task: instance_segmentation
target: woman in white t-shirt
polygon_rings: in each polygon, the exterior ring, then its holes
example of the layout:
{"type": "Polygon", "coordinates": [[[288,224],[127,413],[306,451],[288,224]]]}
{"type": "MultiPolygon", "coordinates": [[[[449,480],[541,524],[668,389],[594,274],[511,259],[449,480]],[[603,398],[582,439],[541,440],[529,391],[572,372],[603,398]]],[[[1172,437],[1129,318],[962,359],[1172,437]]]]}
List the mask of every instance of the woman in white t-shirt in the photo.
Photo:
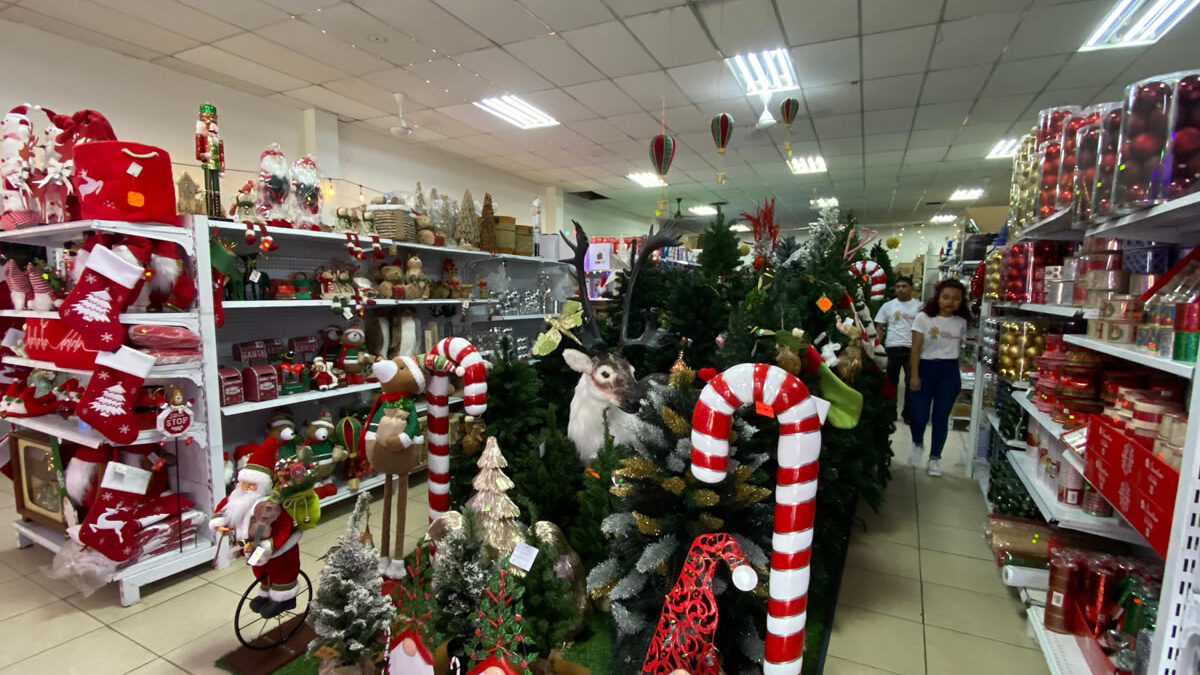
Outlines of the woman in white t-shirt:
{"type": "Polygon", "coordinates": [[[962,283],[954,279],[947,279],[937,284],[933,297],[916,316],[912,330],[912,350],[910,360],[910,427],[913,447],[909,462],[913,467],[919,466],[925,451],[923,442],[926,424],[932,420],[932,434],[928,472],[930,476],[941,476],[940,459],[948,435],[950,415],[961,388],[960,370],[958,362],[970,315],[966,302],[966,289],[962,283]]]}

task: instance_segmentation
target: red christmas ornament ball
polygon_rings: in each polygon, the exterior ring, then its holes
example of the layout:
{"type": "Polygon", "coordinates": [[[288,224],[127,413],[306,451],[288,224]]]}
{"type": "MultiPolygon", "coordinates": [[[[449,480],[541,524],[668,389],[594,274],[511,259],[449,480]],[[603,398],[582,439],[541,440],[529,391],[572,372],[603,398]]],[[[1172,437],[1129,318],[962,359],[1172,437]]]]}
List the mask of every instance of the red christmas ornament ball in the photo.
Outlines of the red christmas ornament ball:
{"type": "Polygon", "coordinates": [[[1141,160],[1146,159],[1161,152],[1163,145],[1163,138],[1159,135],[1149,132],[1138,134],[1133,140],[1130,151],[1131,157],[1141,160]]]}
{"type": "Polygon", "coordinates": [[[1096,172],[1095,168],[1086,168],[1083,173],[1083,182],[1085,186],[1090,186],[1095,183],[1096,172]]]}
{"type": "Polygon", "coordinates": [[[1188,195],[1192,192],[1193,181],[1189,178],[1185,177],[1181,177],[1171,181],[1167,188],[1166,193],[1167,199],[1172,200],[1188,195]]]}
{"type": "Polygon", "coordinates": [[[1116,154],[1112,152],[1106,152],[1100,158],[1099,166],[1106,172],[1111,173],[1116,167],[1116,154]]]}
{"type": "Polygon", "coordinates": [[[1168,126],[1168,122],[1167,115],[1161,110],[1156,109],[1148,114],[1146,118],[1146,131],[1161,136],[1165,136],[1168,126]]]}
{"type": "Polygon", "coordinates": [[[1200,150],[1200,129],[1193,126],[1186,126],[1176,130],[1174,137],[1174,153],[1176,158],[1185,160],[1189,158],[1198,150],[1200,150]]]}
{"type": "Polygon", "coordinates": [[[1126,119],[1124,132],[1126,138],[1132,138],[1144,132],[1146,128],[1146,124],[1145,113],[1131,113],[1126,119]]]}
{"type": "Polygon", "coordinates": [[[1109,112],[1104,121],[1104,127],[1106,131],[1114,133],[1119,130],[1123,115],[1123,111],[1119,109],[1109,112]]]}

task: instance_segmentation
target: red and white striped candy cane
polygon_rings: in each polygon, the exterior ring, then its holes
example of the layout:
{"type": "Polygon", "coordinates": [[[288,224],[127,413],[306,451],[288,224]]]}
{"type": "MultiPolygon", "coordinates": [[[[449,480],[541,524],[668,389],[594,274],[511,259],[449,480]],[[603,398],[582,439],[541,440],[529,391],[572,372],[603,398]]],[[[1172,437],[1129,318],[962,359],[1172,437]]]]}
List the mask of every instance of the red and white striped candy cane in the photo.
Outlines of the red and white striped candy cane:
{"type": "Polygon", "coordinates": [[[887,277],[880,264],[873,260],[861,260],[851,264],[851,272],[865,281],[869,281],[871,285],[870,292],[870,300],[880,300],[885,296],[887,285],[887,277]]]}
{"type": "Polygon", "coordinates": [[[449,376],[451,372],[463,378],[465,409],[468,415],[481,415],[486,411],[487,401],[486,363],[473,345],[463,338],[454,337],[441,340],[425,357],[425,367],[431,375],[426,392],[427,408],[427,427],[428,467],[430,523],[450,508],[449,484],[450,474],[449,449],[449,376]]]}
{"type": "Polygon", "coordinates": [[[769,581],[769,595],[764,675],[796,675],[801,673],[818,475],[818,459],[821,443],[820,424],[816,404],[800,379],[775,366],[745,363],[734,366],[708,381],[693,412],[691,443],[691,471],[696,478],[706,483],[718,483],[726,477],[729,451],[728,439],[732,413],[743,405],[754,403],[768,405],[779,423],[778,464],[772,559],[769,581]]]}

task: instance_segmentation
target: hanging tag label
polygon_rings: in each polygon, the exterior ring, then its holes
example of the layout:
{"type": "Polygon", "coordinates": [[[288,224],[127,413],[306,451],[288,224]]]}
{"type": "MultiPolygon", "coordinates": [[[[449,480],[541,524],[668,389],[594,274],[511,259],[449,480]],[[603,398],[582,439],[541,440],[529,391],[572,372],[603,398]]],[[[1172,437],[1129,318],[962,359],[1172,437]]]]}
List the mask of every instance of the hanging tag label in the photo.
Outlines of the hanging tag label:
{"type": "Polygon", "coordinates": [[[142,193],[134,191],[130,191],[127,196],[127,201],[129,205],[139,209],[145,205],[145,198],[142,193]]]}
{"type": "Polygon", "coordinates": [[[515,547],[509,558],[510,563],[527,572],[530,570],[540,550],[523,542],[518,542],[515,547]]]}
{"type": "Polygon", "coordinates": [[[756,401],[755,406],[756,413],[764,417],[773,418],[775,415],[772,407],[765,403],[756,401]]]}
{"type": "Polygon", "coordinates": [[[136,162],[132,162],[127,169],[127,173],[135,178],[139,176],[143,169],[143,166],[136,162]]]}
{"type": "Polygon", "coordinates": [[[261,277],[261,272],[255,269],[249,276],[249,281],[256,284],[261,277]]]}
{"type": "Polygon", "coordinates": [[[258,546],[247,560],[247,564],[251,566],[258,566],[266,555],[266,551],[262,546],[258,546]]]}

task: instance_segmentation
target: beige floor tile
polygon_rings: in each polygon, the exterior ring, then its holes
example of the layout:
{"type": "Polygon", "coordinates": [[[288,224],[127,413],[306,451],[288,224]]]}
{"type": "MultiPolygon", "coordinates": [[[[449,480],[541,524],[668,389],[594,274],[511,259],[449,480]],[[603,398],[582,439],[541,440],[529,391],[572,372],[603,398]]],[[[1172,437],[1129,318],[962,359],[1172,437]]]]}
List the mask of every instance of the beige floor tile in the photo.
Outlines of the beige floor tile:
{"type": "Polygon", "coordinates": [[[1011,599],[926,582],[923,588],[925,622],[927,626],[935,626],[1031,649],[1036,647],[1036,642],[1026,634],[1027,621],[1022,606],[1011,599]]]}
{"type": "Polygon", "coordinates": [[[827,656],[824,663],[823,675],[890,675],[895,671],[884,670],[865,665],[848,660],[832,656],[827,656]]]}
{"type": "Polygon", "coordinates": [[[1048,675],[1048,670],[1042,653],[1038,650],[1028,649],[932,626],[926,626],[926,644],[929,675],[968,673],[972,675],[1048,675]]]}
{"type": "Polygon", "coordinates": [[[111,624],[113,628],[159,655],[163,655],[219,627],[225,627],[231,639],[235,639],[231,622],[239,598],[238,594],[213,584],[207,584],[111,624]]]}
{"type": "Polygon", "coordinates": [[[926,675],[922,624],[876,613],[839,605],[836,611],[829,647],[829,655],[852,660],[876,668],[884,668],[902,675],[926,675]]]}
{"type": "Polygon", "coordinates": [[[17,549],[15,532],[5,524],[0,523],[0,527],[9,529],[0,540],[5,544],[9,544],[10,548],[5,548],[0,544],[0,563],[4,563],[15,570],[23,576],[33,573],[43,566],[49,566],[53,559],[53,553],[42,547],[35,545],[22,549],[17,549]]]}
{"type": "Polygon", "coordinates": [[[154,654],[107,627],[102,627],[0,670],[0,675],[28,675],[38,673],[54,673],[58,675],[121,675],[150,662],[156,658],[154,654]]]}
{"type": "MultiPolygon", "coordinates": [[[[947,500],[932,499],[927,501],[919,501],[917,519],[921,525],[930,524],[963,529],[975,529],[981,527],[986,516],[986,508],[976,509],[966,502],[953,503],[947,500]]],[[[978,502],[982,504],[983,499],[981,493],[978,497],[978,502]]]]}
{"type": "Polygon", "coordinates": [[[0,584],[0,596],[3,600],[0,604],[0,621],[58,601],[58,597],[34,583],[29,582],[23,578],[17,578],[0,584]]]}
{"type": "Polygon", "coordinates": [[[918,531],[918,523],[914,520],[893,515],[885,504],[885,512],[877,513],[871,511],[861,516],[863,523],[855,523],[851,536],[855,539],[866,536],[889,542],[911,546],[917,546],[919,542],[918,531]]]}
{"type": "Polygon", "coordinates": [[[921,584],[918,580],[850,566],[844,568],[838,600],[839,604],[919,622],[922,617],[922,605],[921,584]]]}
{"type": "Polygon", "coordinates": [[[108,584],[86,598],[81,595],[73,595],[66,600],[71,604],[106,624],[111,624],[139,613],[185,593],[205,585],[204,581],[189,572],[183,572],[141,587],[141,598],[139,602],[126,608],[121,606],[117,584],[108,584]]]}
{"type": "MultiPolygon", "coordinates": [[[[237,569],[238,573],[222,576],[210,582],[214,585],[219,586],[239,596],[245,592],[253,580],[254,582],[255,576],[251,568],[245,564],[243,560],[237,559],[231,566],[237,569]]],[[[232,616],[232,608],[229,615],[232,616]]]]}
{"type": "Polygon", "coordinates": [[[217,668],[215,664],[218,659],[240,646],[230,624],[202,634],[164,655],[164,659],[188,673],[195,675],[228,675],[228,671],[217,668]]]}
{"type": "Polygon", "coordinates": [[[170,662],[162,658],[158,658],[134,670],[130,671],[125,675],[187,675],[187,671],[182,670],[170,662]]]}
{"type": "Polygon", "coordinates": [[[927,550],[921,550],[920,555],[921,577],[925,582],[948,586],[1006,598],[1014,597],[1011,591],[1000,579],[999,571],[994,563],[990,561],[927,550]]]}
{"type": "MultiPolygon", "coordinates": [[[[8,582],[9,581],[20,578],[22,575],[16,570],[4,563],[0,563],[0,583],[8,582]]],[[[0,527],[4,524],[0,523],[0,527]]]]}
{"type": "Polygon", "coordinates": [[[983,531],[984,520],[982,518],[977,529],[962,529],[925,523],[920,525],[920,549],[925,550],[930,550],[989,560],[993,559],[992,551],[984,536],[983,531]]]}
{"type": "MultiPolygon", "coordinates": [[[[0,665],[6,666],[38,654],[46,650],[74,639],[85,633],[101,628],[103,624],[62,601],[54,602],[0,622],[0,665]]],[[[13,596],[8,589],[0,589],[0,598],[4,598],[5,604],[13,596]]]]}
{"type": "Polygon", "coordinates": [[[51,579],[44,571],[40,570],[24,577],[28,581],[34,583],[53,594],[57,599],[66,599],[78,595],[80,591],[71,584],[63,580],[51,579]]]}
{"type": "Polygon", "coordinates": [[[846,564],[857,567],[920,580],[919,550],[915,547],[892,543],[868,536],[855,536],[850,543],[846,564]]]}

